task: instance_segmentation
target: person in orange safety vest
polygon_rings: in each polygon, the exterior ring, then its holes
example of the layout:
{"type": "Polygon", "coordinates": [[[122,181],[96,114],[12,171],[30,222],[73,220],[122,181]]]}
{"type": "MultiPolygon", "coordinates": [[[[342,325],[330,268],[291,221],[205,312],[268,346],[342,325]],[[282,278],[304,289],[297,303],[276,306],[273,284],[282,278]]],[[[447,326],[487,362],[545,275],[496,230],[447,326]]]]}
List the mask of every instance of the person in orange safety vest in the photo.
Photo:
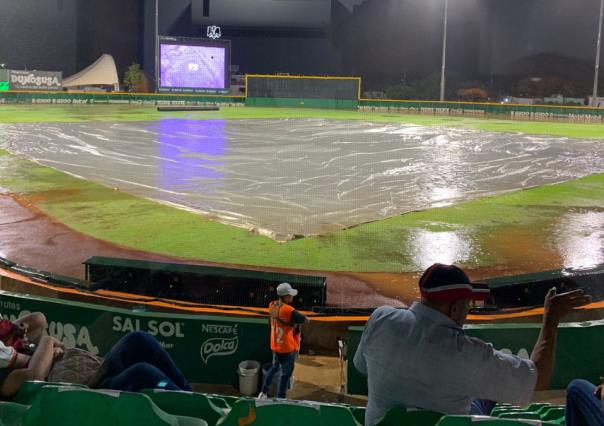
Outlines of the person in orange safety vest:
{"type": "Polygon", "coordinates": [[[279,299],[269,303],[270,330],[270,346],[273,353],[272,365],[267,374],[263,384],[259,399],[266,399],[275,374],[281,369],[281,376],[277,394],[277,398],[286,398],[286,394],[295,364],[295,360],[300,349],[301,335],[301,324],[308,321],[306,317],[294,308],[291,304],[298,291],[288,283],[282,283],[277,286],[277,293],[279,299]]]}

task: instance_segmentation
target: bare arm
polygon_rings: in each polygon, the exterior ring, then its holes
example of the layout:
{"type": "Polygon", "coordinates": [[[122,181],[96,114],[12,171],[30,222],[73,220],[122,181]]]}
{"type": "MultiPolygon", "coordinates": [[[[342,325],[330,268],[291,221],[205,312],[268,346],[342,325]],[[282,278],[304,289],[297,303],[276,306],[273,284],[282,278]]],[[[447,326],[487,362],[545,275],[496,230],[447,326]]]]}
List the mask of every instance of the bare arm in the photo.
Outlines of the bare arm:
{"type": "Polygon", "coordinates": [[[20,354],[15,363],[15,369],[9,374],[0,388],[0,394],[6,397],[10,397],[16,393],[24,382],[30,380],[45,380],[49,373],[54,359],[62,354],[62,349],[63,345],[55,339],[49,336],[46,336],[41,339],[37,349],[31,358],[20,354]]]}
{"type": "Polygon", "coordinates": [[[560,320],[565,316],[576,308],[591,302],[591,297],[585,295],[582,289],[576,290],[558,295],[555,287],[548,292],[545,299],[543,320],[541,330],[537,341],[531,355],[531,360],[535,363],[538,373],[538,379],[534,390],[544,390],[548,388],[554,371],[557,339],[557,331],[560,320]]]}

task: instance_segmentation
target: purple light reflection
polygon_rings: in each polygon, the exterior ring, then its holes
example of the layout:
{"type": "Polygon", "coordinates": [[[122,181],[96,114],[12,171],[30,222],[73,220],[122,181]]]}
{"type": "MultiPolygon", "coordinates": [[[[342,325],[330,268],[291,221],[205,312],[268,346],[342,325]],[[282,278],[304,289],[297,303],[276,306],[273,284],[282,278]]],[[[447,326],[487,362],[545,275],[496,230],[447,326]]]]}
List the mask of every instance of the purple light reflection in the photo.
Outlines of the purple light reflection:
{"type": "Polygon", "coordinates": [[[221,157],[225,154],[227,139],[224,134],[225,120],[199,120],[161,119],[151,128],[158,133],[159,180],[161,188],[177,191],[194,186],[196,189],[212,191],[210,187],[216,186],[216,181],[221,179],[225,176],[220,170],[224,164],[221,157]]]}

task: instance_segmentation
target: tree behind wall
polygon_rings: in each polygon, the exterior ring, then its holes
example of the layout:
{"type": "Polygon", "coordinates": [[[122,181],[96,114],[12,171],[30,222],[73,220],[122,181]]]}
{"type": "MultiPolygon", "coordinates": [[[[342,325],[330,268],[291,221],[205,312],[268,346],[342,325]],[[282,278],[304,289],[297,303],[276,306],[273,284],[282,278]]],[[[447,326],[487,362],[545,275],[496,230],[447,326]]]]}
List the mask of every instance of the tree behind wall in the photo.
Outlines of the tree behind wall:
{"type": "Polygon", "coordinates": [[[125,73],[123,84],[126,91],[131,92],[148,92],[148,81],[143,71],[141,70],[140,65],[135,63],[129,66],[125,73]]]}

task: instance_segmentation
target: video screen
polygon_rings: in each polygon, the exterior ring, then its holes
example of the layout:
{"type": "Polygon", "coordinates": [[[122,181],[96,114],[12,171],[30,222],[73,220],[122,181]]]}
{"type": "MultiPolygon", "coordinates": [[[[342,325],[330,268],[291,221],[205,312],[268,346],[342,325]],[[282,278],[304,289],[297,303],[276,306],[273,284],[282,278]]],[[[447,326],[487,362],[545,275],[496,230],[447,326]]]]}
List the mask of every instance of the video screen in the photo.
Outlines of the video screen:
{"type": "Polygon", "coordinates": [[[228,88],[227,70],[228,66],[228,54],[226,46],[206,46],[160,43],[160,87],[167,89],[198,89],[221,90],[228,88]]]}

